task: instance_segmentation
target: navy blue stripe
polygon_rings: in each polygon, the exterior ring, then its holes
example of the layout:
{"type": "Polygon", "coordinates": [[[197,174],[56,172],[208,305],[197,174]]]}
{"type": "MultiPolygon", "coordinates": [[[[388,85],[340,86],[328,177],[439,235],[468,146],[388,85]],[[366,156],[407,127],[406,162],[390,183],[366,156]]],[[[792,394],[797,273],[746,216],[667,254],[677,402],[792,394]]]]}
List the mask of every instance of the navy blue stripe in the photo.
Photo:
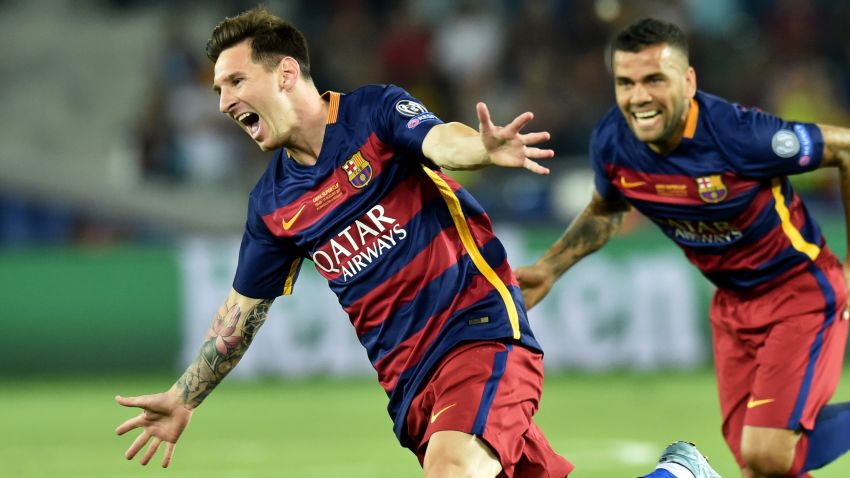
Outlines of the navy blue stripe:
{"type": "Polygon", "coordinates": [[[489,412],[496,394],[500,380],[504,374],[509,353],[512,351],[512,345],[507,344],[505,351],[496,353],[494,357],[493,371],[485,385],[481,400],[472,429],[472,435],[483,436],[489,412]]]}
{"type": "MultiPolygon", "coordinates": [[[[400,304],[397,310],[381,324],[366,332],[359,340],[365,348],[373,365],[402,342],[425,327],[431,317],[443,311],[455,301],[458,294],[462,292],[479,273],[468,256],[464,255],[459,262],[422,287],[411,301],[405,304],[400,304]]],[[[505,252],[500,242],[492,239],[480,250],[487,263],[494,264],[496,260],[504,261],[505,252]]]]}
{"type": "Polygon", "coordinates": [[[811,262],[808,256],[798,251],[789,245],[786,249],[775,255],[768,261],[761,264],[754,270],[736,269],[707,274],[704,275],[718,287],[733,290],[746,290],[768,282],[803,263],[811,262]]]}
{"type": "Polygon", "coordinates": [[[825,333],[827,329],[833,322],[836,316],[836,297],[834,289],[823,272],[816,264],[812,263],[809,267],[809,271],[815,278],[822,292],[825,301],[824,322],[821,328],[818,332],[811,346],[809,353],[809,361],[803,378],[795,405],[788,423],[788,429],[795,430],[799,427],[799,425],[805,404],[808,398],[814,374],[816,364],[821,352],[825,333]]]}

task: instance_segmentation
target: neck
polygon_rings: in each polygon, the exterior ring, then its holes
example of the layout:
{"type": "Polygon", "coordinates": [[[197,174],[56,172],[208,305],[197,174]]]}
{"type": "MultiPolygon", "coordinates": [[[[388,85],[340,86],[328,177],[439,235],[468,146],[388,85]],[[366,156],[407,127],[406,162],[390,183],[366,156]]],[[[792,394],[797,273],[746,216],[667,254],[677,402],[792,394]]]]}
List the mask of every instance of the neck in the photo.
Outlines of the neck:
{"type": "Polygon", "coordinates": [[[313,86],[301,106],[298,124],[294,127],[291,141],[284,146],[291,158],[300,164],[308,166],[315,165],[320,154],[326,128],[329,104],[321,96],[313,86]]]}

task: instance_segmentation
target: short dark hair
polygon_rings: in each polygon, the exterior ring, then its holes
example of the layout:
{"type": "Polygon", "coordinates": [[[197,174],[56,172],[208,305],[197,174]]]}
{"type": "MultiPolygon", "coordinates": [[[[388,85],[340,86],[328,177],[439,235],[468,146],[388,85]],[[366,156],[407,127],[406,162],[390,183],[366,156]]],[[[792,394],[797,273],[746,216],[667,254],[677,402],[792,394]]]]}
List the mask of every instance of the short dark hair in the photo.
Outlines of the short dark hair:
{"type": "Polygon", "coordinates": [[[226,18],[215,27],[206,46],[206,52],[209,59],[215,63],[223,51],[249,39],[251,40],[252,60],[269,68],[274,68],[282,58],[288,56],[293,58],[299,63],[302,74],[306,79],[310,79],[310,63],[307,43],[303,33],[290,23],[271,13],[264,7],[260,6],[243,12],[236,16],[226,18]]]}
{"type": "Polygon", "coordinates": [[[675,24],[651,18],[645,18],[623,29],[616,37],[612,44],[612,51],[624,51],[636,53],[649,46],[665,43],[681,51],[687,58],[689,52],[687,39],[683,31],[675,24]]]}

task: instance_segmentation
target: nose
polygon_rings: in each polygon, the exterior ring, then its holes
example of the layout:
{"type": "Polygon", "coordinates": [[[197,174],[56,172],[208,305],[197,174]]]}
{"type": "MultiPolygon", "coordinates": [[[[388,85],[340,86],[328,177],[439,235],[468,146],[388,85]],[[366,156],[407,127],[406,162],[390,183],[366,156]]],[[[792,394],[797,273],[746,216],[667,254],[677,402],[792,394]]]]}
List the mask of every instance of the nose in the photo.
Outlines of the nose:
{"type": "Polygon", "coordinates": [[[645,103],[650,102],[652,98],[645,86],[640,83],[636,83],[632,90],[632,94],[630,100],[631,104],[641,104],[645,103]]]}
{"type": "Polygon", "coordinates": [[[220,93],[219,102],[219,110],[223,113],[228,113],[232,109],[236,102],[235,98],[229,94],[227,90],[223,88],[220,93]]]}

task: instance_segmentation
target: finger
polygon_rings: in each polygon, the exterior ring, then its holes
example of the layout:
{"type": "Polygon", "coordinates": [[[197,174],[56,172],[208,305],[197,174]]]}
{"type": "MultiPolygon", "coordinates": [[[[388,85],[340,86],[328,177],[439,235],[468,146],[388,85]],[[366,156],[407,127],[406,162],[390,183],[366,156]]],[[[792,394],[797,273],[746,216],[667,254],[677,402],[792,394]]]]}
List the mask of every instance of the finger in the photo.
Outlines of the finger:
{"type": "Polygon", "coordinates": [[[520,139],[524,145],[531,145],[539,143],[548,141],[550,138],[550,134],[547,132],[536,132],[522,135],[520,139]]]}
{"type": "Polygon", "coordinates": [[[139,427],[143,426],[145,418],[143,414],[141,414],[127,420],[120,425],[116,429],[116,434],[120,436],[129,431],[139,427]]]}
{"type": "Polygon", "coordinates": [[[163,468],[167,468],[171,461],[176,444],[176,443],[167,442],[167,445],[164,458],[163,457],[162,466],[163,468]]]}
{"type": "Polygon", "coordinates": [[[529,112],[525,112],[517,117],[507,125],[503,129],[504,137],[512,137],[518,135],[519,131],[529,122],[533,119],[533,113],[529,112]]]}
{"type": "Polygon", "coordinates": [[[477,113],[479,121],[479,131],[483,134],[490,134],[495,127],[491,120],[490,114],[488,109],[485,103],[479,102],[476,106],[477,113]]]}
{"type": "Polygon", "coordinates": [[[145,431],[137,437],[137,438],[129,448],[125,454],[125,456],[128,460],[132,459],[145,444],[151,436],[145,431]]]}
{"type": "Polygon", "coordinates": [[[124,397],[116,394],[115,399],[120,405],[127,407],[140,407],[144,408],[148,401],[148,396],[124,397]]]}
{"type": "Polygon", "coordinates": [[[140,462],[143,465],[147,465],[155,454],[161,442],[161,440],[157,438],[153,438],[150,445],[141,459],[140,462]]]}
{"type": "Polygon", "coordinates": [[[523,166],[530,171],[540,175],[547,175],[551,172],[549,169],[542,166],[536,162],[530,159],[526,159],[523,166]]]}
{"type": "Polygon", "coordinates": [[[554,151],[550,149],[544,149],[533,147],[526,147],[524,152],[525,152],[526,157],[536,159],[546,159],[554,157],[554,151]]]}

